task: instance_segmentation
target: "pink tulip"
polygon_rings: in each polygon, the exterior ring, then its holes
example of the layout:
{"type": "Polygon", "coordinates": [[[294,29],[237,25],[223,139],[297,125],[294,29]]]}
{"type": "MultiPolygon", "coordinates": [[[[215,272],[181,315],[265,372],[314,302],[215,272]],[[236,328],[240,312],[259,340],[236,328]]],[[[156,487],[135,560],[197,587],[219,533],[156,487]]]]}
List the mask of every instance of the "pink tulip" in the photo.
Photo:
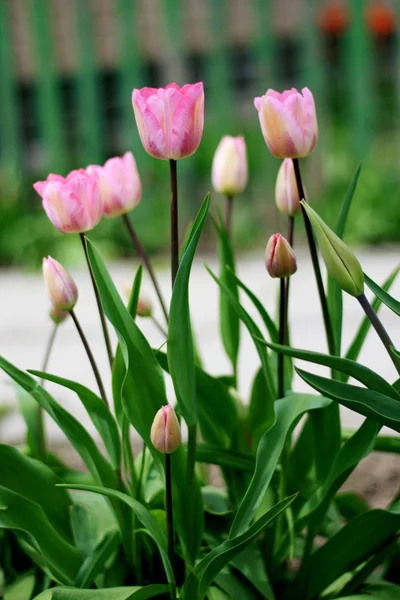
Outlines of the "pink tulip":
{"type": "Polygon", "coordinates": [[[132,102],[140,138],[145,150],[153,157],[166,160],[178,159],[190,156],[197,150],[202,137],[204,121],[204,95],[203,82],[193,84],[188,84],[180,88],[177,84],[172,83],[163,88],[156,89],[147,87],[133,90],[132,102]]]}
{"type": "Polygon", "coordinates": [[[43,258],[43,272],[47,293],[54,308],[58,311],[69,311],[73,309],[78,299],[78,291],[75,283],[66,269],[58,262],[49,256],[48,258],[43,258]]]}
{"type": "Polygon", "coordinates": [[[245,139],[241,136],[236,137],[228,136],[223,136],[218,146],[214,155],[212,167],[212,181],[214,189],[222,194],[230,196],[235,196],[244,190],[248,180],[248,174],[247,153],[245,139]]]}
{"type": "Polygon", "coordinates": [[[267,244],[265,254],[266,267],[269,274],[272,278],[285,278],[294,274],[297,270],[297,264],[295,255],[287,240],[279,233],[278,233],[271,236],[267,244]]]}
{"type": "Polygon", "coordinates": [[[303,88],[301,94],[295,88],[280,93],[269,89],[264,96],[255,98],[254,103],[259,115],[262,132],[266,143],[271,153],[278,158],[297,158],[306,156],[314,150],[318,139],[318,129],[314,99],[312,94],[308,88],[303,88]]]}
{"type": "Polygon", "coordinates": [[[101,219],[103,209],[97,173],[88,174],[84,169],[73,170],[65,179],[61,175],[50,174],[46,181],[36,182],[33,187],[42,198],[43,208],[54,226],[64,233],[81,233],[92,229],[101,219]]]}
{"type": "Polygon", "coordinates": [[[87,168],[87,173],[96,173],[98,177],[103,205],[103,212],[106,217],[116,217],[131,211],[140,201],[142,192],[142,188],[140,179],[135,160],[131,152],[126,152],[123,157],[115,157],[106,161],[103,167],[92,165],[87,168]]]}
{"type": "Polygon", "coordinates": [[[295,216],[301,213],[300,197],[296,180],[293,163],[292,159],[284,159],[278,172],[275,189],[275,198],[278,209],[283,213],[289,216],[295,216]]]}
{"type": "Polygon", "coordinates": [[[151,429],[150,436],[153,446],[160,452],[164,454],[169,454],[175,451],[181,442],[181,435],[179,422],[176,416],[176,413],[171,405],[166,405],[159,409],[155,416],[151,429]]]}

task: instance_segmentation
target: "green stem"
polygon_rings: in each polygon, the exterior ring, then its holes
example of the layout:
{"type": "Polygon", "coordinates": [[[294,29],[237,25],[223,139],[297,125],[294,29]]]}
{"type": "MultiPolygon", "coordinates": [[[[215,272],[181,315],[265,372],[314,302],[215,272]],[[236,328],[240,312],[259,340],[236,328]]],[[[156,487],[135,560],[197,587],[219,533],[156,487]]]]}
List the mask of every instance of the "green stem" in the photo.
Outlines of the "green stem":
{"type": "Polygon", "coordinates": [[[166,338],[168,337],[168,333],[155,317],[152,314],[151,319],[152,321],[157,328],[164,337],[166,338]]]}
{"type": "Polygon", "coordinates": [[[143,447],[141,463],[139,478],[138,482],[137,493],[136,497],[140,501],[144,500],[143,487],[143,481],[144,473],[146,458],[146,453],[147,447],[145,443],[143,443],[143,447]]]}
{"type": "Polygon", "coordinates": [[[73,310],[71,310],[70,313],[87,354],[100,391],[100,395],[107,407],[109,406],[106,395],[103,383],[101,378],[100,373],[89,345],[86,337],[75,314],[73,310]]]}
{"type": "Polygon", "coordinates": [[[388,353],[399,375],[400,375],[400,359],[392,352],[392,348],[394,348],[394,345],[391,339],[383,325],[378,316],[373,309],[367,298],[364,293],[357,297],[357,298],[365,313],[375,330],[380,338],[388,353]]]}
{"type": "MultiPolygon", "coordinates": [[[[165,502],[166,514],[167,532],[168,554],[169,559],[173,572],[175,573],[174,543],[173,509],[172,502],[172,488],[171,465],[170,454],[165,454],[165,470],[166,492],[165,502]]],[[[170,583],[170,594],[171,600],[176,600],[176,590],[174,585],[170,583]]]]}
{"type": "MultiPolygon", "coordinates": [[[[36,421],[37,443],[37,447],[38,457],[42,462],[46,462],[46,443],[45,438],[44,415],[43,409],[38,403],[37,408],[36,421]]],[[[51,353],[53,348],[56,335],[58,328],[58,323],[55,323],[51,332],[47,343],[41,371],[43,372],[47,372],[48,365],[51,353]]],[[[41,386],[44,386],[46,380],[42,379],[41,382],[41,386]]]]}
{"type": "MultiPolygon", "coordinates": [[[[329,353],[334,356],[335,352],[335,346],[333,332],[328,305],[321,274],[316,246],[311,224],[307,214],[303,206],[302,207],[302,212],[313,266],[321,305],[329,353]]],[[[300,198],[305,200],[304,190],[300,171],[299,160],[294,157],[293,163],[298,190],[300,198]]]]}
{"type": "Polygon", "coordinates": [[[226,196],[225,215],[225,225],[228,236],[229,238],[231,235],[231,225],[232,221],[233,203],[233,197],[229,195],[226,196]]]}
{"type": "MultiPolygon", "coordinates": [[[[279,320],[279,335],[278,340],[279,344],[283,345],[285,344],[286,334],[285,320],[286,318],[286,290],[285,279],[281,277],[280,282],[280,297],[279,320]]],[[[284,373],[284,356],[282,353],[278,353],[277,383],[278,399],[283,398],[285,390],[284,373]]]]}
{"type": "Polygon", "coordinates": [[[179,266],[179,241],[178,218],[178,195],[177,172],[177,164],[176,160],[169,160],[170,168],[170,200],[171,222],[171,272],[172,288],[173,288],[179,266]]]}
{"type": "Polygon", "coordinates": [[[168,312],[153,268],[149,257],[146,252],[144,247],[141,242],[127,214],[123,214],[122,218],[126,227],[133,244],[135,247],[140,258],[142,263],[146,266],[147,269],[154,286],[157,295],[167,324],[168,322],[168,312]]]}
{"type": "Polygon", "coordinates": [[[103,310],[99,293],[89,259],[87,248],[86,239],[85,234],[81,233],[79,234],[84,251],[87,264],[94,291],[95,296],[102,328],[104,338],[109,362],[111,370],[113,367],[113,355],[112,350],[111,343],[103,310]]]}

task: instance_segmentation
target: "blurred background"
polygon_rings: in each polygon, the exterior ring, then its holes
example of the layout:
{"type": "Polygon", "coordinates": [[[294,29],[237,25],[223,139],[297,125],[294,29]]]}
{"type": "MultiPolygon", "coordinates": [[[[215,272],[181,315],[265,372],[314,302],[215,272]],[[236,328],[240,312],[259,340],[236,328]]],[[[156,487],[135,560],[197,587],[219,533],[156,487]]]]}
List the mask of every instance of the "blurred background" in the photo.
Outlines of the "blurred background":
{"type": "MultiPolygon", "coordinates": [[[[161,253],[168,245],[168,164],[148,157],[140,144],[131,104],[132,88],[204,80],[206,97],[204,138],[196,155],[179,162],[182,209],[182,219],[190,220],[210,186],[210,164],[218,141],[223,134],[244,134],[248,145],[250,168],[249,190],[235,204],[235,239],[242,248],[250,248],[279,228],[279,218],[274,210],[273,191],[279,161],[270,156],[261,134],[253,99],[271,87],[278,89],[308,86],[315,95],[320,128],[320,140],[315,154],[305,162],[305,180],[309,196],[330,224],[336,218],[345,190],[360,159],[364,164],[349,222],[347,238],[356,243],[386,243],[400,240],[400,46],[399,29],[400,1],[391,0],[0,0],[0,265],[39,265],[42,255],[51,253],[60,258],[73,254],[75,246],[50,225],[31,183],[51,172],[66,174],[70,169],[103,162],[109,157],[133,150],[145,189],[141,203],[132,216],[137,230],[148,250],[161,253]]],[[[92,235],[111,258],[131,253],[130,244],[118,222],[103,220],[92,235]]]]}

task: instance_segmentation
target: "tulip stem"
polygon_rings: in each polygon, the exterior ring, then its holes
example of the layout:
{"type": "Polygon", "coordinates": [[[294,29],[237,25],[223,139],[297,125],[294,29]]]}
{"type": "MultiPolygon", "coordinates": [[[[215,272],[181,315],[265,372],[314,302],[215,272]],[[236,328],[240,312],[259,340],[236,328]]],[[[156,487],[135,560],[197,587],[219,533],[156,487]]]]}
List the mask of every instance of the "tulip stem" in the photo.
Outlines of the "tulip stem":
{"type": "Polygon", "coordinates": [[[229,238],[231,235],[231,224],[232,220],[233,204],[233,196],[228,195],[226,196],[225,215],[225,225],[228,236],[229,238]]]}
{"type": "Polygon", "coordinates": [[[170,167],[170,199],[171,221],[171,272],[172,288],[173,288],[179,266],[179,244],[178,221],[178,195],[177,172],[177,161],[172,159],[169,161],[170,167]]]}
{"type": "Polygon", "coordinates": [[[294,236],[294,222],[295,220],[293,216],[289,216],[288,219],[288,235],[287,239],[291,247],[293,248],[294,236]]]}
{"type": "Polygon", "coordinates": [[[151,316],[151,319],[154,324],[162,335],[166,338],[168,337],[168,333],[167,332],[158,320],[153,316],[151,316]]]}
{"type": "Polygon", "coordinates": [[[395,347],[391,339],[378,316],[373,309],[370,303],[364,293],[357,297],[357,298],[367,317],[371,323],[380,338],[388,353],[398,373],[400,374],[400,360],[392,351],[395,347]]]}
{"type": "Polygon", "coordinates": [[[113,356],[110,339],[105,318],[102,306],[100,297],[93,273],[89,259],[87,249],[86,238],[84,234],[80,233],[80,237],[84,251],[86,260],[90,275],[94,291],[95,296],[100,318],[102,329],[106,347],[109,362],[111,370],[113,367],[113,356]]]}
{"type": "MultiPolygon", "coordinates": [[[[279,332],[278,334],[279,344],[284,345],[286,340],[286,282],[284,278],[280,278],[280,297],[279,320],[279,332]]],[[[278,399],[283,398],[285,390],[284,375],[284,356],[282,353],[278,353],[277,383],[278,399]]],[[[289,277],[287,280],[289,281],[289,277]]]]}
{"type": "Polygon", "coordinates": [[[132,242],[135,247],[138,254],[142,262],[146,267],[152,281],[161,306],[166,321],[168,324],[168,312],[153,268],[150,259],[145,250],[127,214],[123,214],[122,217],[132,242]]]}
{"type": "MultiPolygon", "coordinates": [[[[329,353],[334,356],[335,352],[335,346],[332,327],[327,300],[324,288],[318,257],[315,240],[313,235],[311,223],[303,206],[301,208],[303,216],[310,252],[316,280],[322,310],[329,353]]],[[[300,171],[299,160],[294,157],[293,163],[298,191],[300,199],[305,200],[304,190],[300,171]]]]}
{"type": "MultiPolygon", "coordinates": [[[[287,345],[289,341],[288,336],[288,324],[289,320],[288,316],[289,308],[289,299],[290,281],[290,277],[286,278],[285,297],[285,333],[284,344],[287,345]]],[[[288,216],[288,235],[287,239],[293,250],[294,234],[294,226],[295,220],[293,216],[288,216]]]]}
{"type": "MultiPolygon", "coordinates": [[[[38,457],[42,462],[46,462],[46,448],[45,439],[44,416],[43,408],[38,403],[37,407],[36,424],[37,446],[37,451],[38,457]]],[[[58,328],[58,323],[54,323],[54,325],[49,336],[42,365],[41,371],[46,373],[50,357],[54,344],[56,335],[58,328]]],[[[40,385],[44,386],[45,381],[42,377],[40,385]]]]}
{"type": "MultiPolygon", "coordinates": [[[[166,493],[165,500],[166,516],[167,532],[168,554],[169,559],[173,572],[175,572],[174,547],[174,534],[173,517],[172,494],[171,458],[170,454],[165,454],[165,477],[166,487],[165,489],[166,493]]],[[[171,600],[176,600],[176,592],[174,585],[170,584],[170,592],[171,600]]]]}
{"type": "Polygon", "coordinates": [[[109,406],[105,392],[104,386],[96,363],[88,342],[86,337],[75,314],[73,310],[71,310],[70,313],[82,342],[92,367],[93,372],[95,376],[99,389],[101,397],[106,405],[109,406]]]}

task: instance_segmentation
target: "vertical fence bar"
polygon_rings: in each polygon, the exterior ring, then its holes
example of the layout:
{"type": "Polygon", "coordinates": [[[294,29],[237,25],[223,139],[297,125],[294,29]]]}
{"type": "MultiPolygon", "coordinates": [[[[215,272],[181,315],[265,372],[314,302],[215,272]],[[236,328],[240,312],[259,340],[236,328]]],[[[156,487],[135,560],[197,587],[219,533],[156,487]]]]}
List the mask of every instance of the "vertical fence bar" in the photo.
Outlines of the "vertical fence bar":
{"type": "Polygon", "coordinates": [[[17,107],[16,80],[14,70],[12,47],[12,42],[10,34],[11,27],[9,6],[5,0],[0,0],[0,71],[1,75],[0,92],[0,150],[1,162],[14,166],[21,166],[20,140],[19,137],[19,121],[17,107]]]}
{"type": "Polygon", "coordinates": [[[347,67],[347,95],[350,111],[349,118],[352,131],[352,138],[358,159],[364,157],[369,150],[371,139],[371,132],[373,121],[373,112],[375,105],[373,97],[373,88],[371,80],[372,67],[371,46],[371,41],[365,22],[366,0],[357,0],[351,4],[351,24],[346,40],[345,50],[346,54],[345,63],[347,67]]]}
{"type": "Polygon", "coordinates": [[[60,92],[57,79],[57,74],[52,41],[51,6],[49,0],[31,0],[27,6],[28,12],[27,17],[32,24],[35,48],[37,87],[37,108],[40,134],[44,148],[44,168],[59,173],[65,173],[67,163],[63,135],[60,92]]]}
{"type": "Polygon", "coordinates": [[[100,109],[100,93],[98,75],[94,57],[93,30],[92,26],[93,12],[89,0],[75,0],[75,7],[76,12],[75,17],[77,35],[78,61],[77,79],[78,89],[78,116],[80,140],[79,154],[82,164],[102,162],[104,158],[103,129],[102,117],[100,109]]]}
{"type": "Polygon", "coordinates": [[[143,84],[143,76],[139,45],[138,40],[138,32],[136,24],[138,19],[138,2],[130,0],[118,0],[116,7],[117,31],[120,42],[120,69],[119,73],[120,85],[120,102],[122,117],[121,121],[122,125],[121,133],[124,147],[131,150],[135,153],[141,146],[136,126],[132,106],[132,92],[135,87],[140,88],[143,84]]]}

